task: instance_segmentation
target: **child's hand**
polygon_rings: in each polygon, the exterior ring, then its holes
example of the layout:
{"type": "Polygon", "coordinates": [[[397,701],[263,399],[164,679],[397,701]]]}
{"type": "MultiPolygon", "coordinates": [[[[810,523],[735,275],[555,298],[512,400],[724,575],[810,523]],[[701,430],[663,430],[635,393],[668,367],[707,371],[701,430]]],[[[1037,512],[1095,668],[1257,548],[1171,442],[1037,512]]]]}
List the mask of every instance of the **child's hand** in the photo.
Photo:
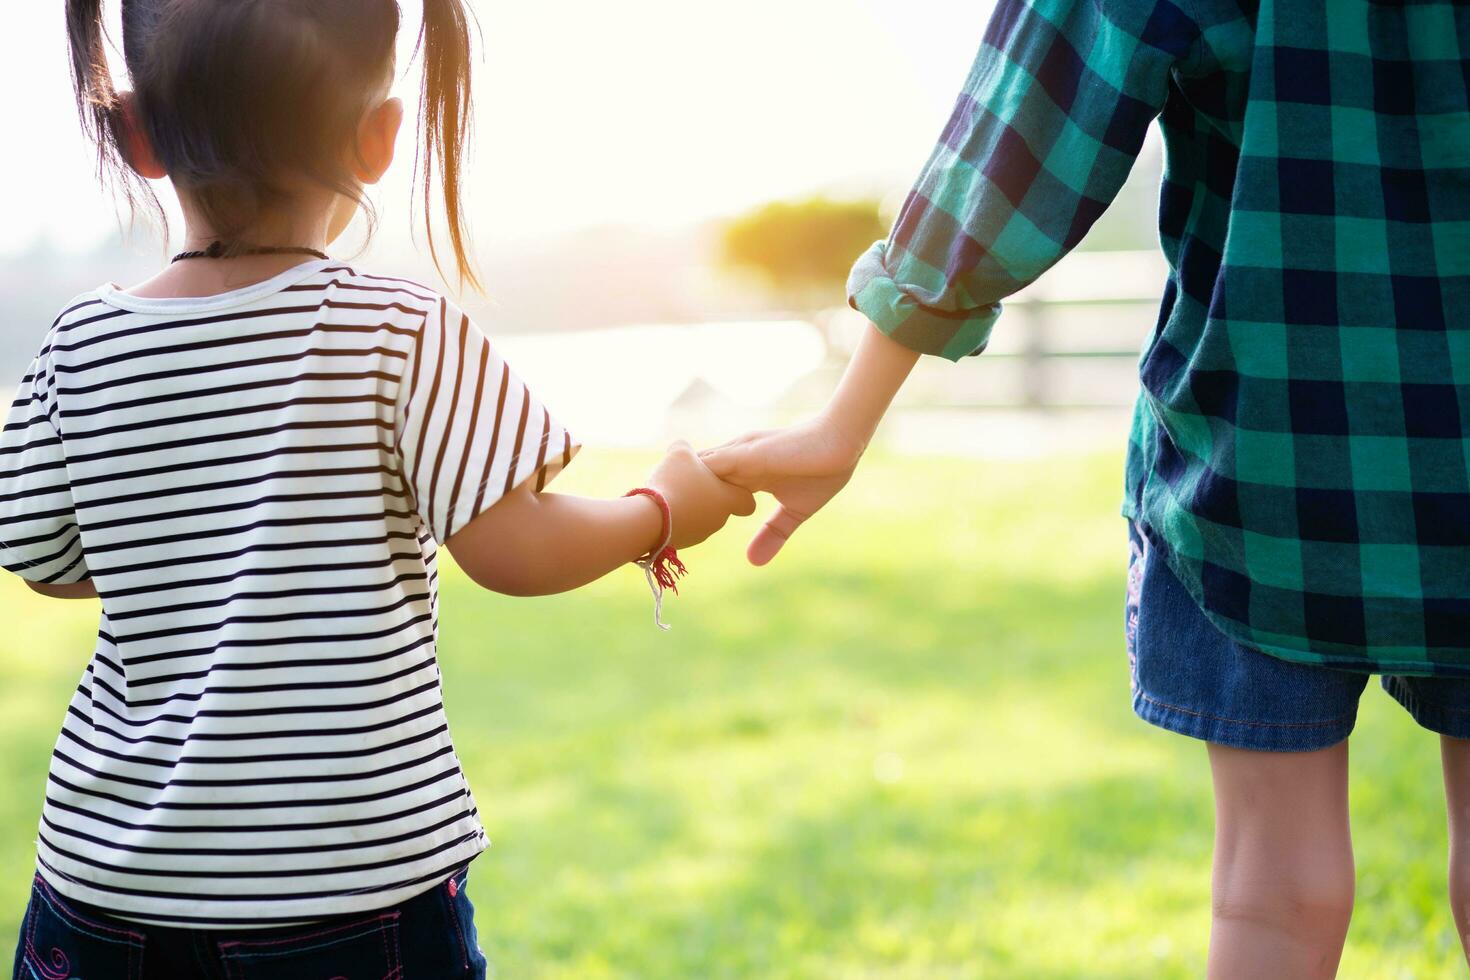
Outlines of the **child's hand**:
{"type": "Polygon", "coordinates": [[[661,493],[669,504],[672,515],[672,546],[678,549],[691,547],[700,543],[721,529],[732,515],[747,516],[755,511],[755,500],[750,492],[722,481],[700,460],[687,442],[679,441],[671,446],[666,456],[649,477],[648,485],[661,493]]]}

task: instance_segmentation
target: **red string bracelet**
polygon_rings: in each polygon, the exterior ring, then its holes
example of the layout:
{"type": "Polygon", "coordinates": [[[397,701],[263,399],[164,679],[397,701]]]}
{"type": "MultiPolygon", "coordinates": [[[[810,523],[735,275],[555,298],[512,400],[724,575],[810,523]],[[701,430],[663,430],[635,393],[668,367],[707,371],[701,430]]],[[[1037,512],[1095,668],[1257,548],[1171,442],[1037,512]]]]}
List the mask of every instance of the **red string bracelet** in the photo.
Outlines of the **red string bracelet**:
{"type": "Polygon", "coordinates": [[[635,562],[644,572],[655,600],[655,622],[659,629],[667,631],[670,627],[661,620],[662,599],[666,589],[678,594],[677,578],[687,575],[687,569],[671,545],[673,526],[672,512],[669,504],[660,492],[651,488],[641,487],[626,492],[625,497],[640,495],[648,497],[658,505],[663,519],[659,545],[635,562]]]}

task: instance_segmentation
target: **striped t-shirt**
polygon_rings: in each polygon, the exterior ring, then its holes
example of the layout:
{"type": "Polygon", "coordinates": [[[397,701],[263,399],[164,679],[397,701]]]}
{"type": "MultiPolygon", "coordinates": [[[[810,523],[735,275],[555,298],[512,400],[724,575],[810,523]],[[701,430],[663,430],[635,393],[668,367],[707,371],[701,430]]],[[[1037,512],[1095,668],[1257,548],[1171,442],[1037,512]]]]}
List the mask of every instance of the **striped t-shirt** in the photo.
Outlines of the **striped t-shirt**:
{"type": "Polygon", "coordinates": [[[484,335],[451,303],[415,283],[361,274],[340,263],[314,260],[248,288],[204,298],[144,299],[105,286],[79,297],[61,314],[24,379],[0,441],[0,564],[41,584],[92,580],[103,606],[95,651],[66,713],[50,770],[38,841],[39,871],[60,893],[139,921],[192,927],[237,928],[306,921],[397,904],[441,882],[488,845],[444,719],[436,652],[436,548],[509,490],[532,478],[542,484],[570,460],[576,444],[503,362],[484,335]]]}

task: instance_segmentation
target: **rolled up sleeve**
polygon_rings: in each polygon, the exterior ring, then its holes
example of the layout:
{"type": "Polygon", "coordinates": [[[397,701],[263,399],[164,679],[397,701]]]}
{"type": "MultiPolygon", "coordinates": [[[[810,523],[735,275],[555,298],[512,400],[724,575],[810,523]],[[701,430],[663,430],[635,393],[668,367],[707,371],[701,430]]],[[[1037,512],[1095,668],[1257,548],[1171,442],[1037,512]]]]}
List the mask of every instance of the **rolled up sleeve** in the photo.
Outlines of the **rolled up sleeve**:
{"type": "Polygon", "coordinates": [[[849,303],[889,336],[913,350],[954,360],[983,351],[1001,310],[1001,300],[1032,282],[1075,247],[1118,193],[1168,95],[1171,71],[1191,57],[1201,35],[1196,22],[1171,0],[1000,0],[964,89],[934,151],[899,214],[888,240],[876,244],[857,261],[848,283],[849,303]]]}
{"type": "Polygon", "coordinates": [[[891,242],[877,242],[855,264],[848,283],[849,301],[884,333],[912,350],[956,360],[983,351],[1001,311],[1001,305],[945,307],[946,300],[953,301],[958,291],[945,287],[927,292],[913,282],[915,275],[897,276],[888,265],[891,242]]]}

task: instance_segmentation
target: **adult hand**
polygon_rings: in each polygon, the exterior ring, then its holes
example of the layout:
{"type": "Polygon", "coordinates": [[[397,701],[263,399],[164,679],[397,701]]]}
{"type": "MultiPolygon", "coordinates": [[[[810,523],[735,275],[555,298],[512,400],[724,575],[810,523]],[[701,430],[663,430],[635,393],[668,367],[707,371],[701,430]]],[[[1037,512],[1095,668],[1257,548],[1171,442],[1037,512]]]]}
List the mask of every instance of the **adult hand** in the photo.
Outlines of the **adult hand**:
{"type": "Polygon", "coordinates": [[[845,432],[829,417],[821,416],[784,429],[753,432],[700,454],[706,465],[721,479],[752,492],[770,492],[780,504],[776,512],[755,535],[747,551],[749,562],[758,566],[768,563],[803,522],[810,518],[848,483],[864,450],[863,442],[845,432]]]}

